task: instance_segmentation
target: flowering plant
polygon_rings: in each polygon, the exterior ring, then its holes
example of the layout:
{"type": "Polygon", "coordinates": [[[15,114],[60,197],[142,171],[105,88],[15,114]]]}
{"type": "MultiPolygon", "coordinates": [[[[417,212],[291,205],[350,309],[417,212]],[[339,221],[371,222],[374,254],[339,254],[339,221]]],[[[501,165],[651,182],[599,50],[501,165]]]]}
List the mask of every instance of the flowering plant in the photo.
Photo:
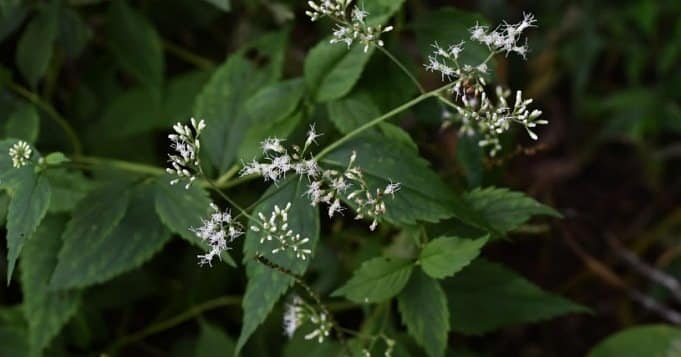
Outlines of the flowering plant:
{"type": "MultiPolygon", "coordinates": [[[[144,341],[198,316],[200,335],[187,331],[188,349],[200,350],[213,343],[234,354],[305,354],[350,356],[445,355],[460,348],[451,336],[480,334],[503,327],[588,311],[580,305],[545,291],[500,264],[487,260],[483,251],[514,232],[532,230],[525,224],[536,216],[561,217],[560,212],[522,193],[482,184],[495,181],[474,178],[468,169],[501,164],[518,153],[508,149],[516,138],[523,148],[541,140],[550,119],[525,91],[508,84],[499,67],[521,64],[533,55],[528,39],[541,23],[532,13],[517,14],[517,21],[492,26],[480,15],[449,9],[433,11],[433,19],[446,15],[448,20],[410,19],[401,1],[312,0],[299,7],[264,1],[278,22],[290,21],[294,13],[315,35],[316,45],[286,51],[299,31],[287,27],[268,33],[234,25],[247,36],[222,64],[190,52],[159,35],[182,37],[169,29],[160,32],[140,10],[123,0],[106,3],[107,28],[100,31],[96,18],[86,23],[80,11],[63,1],[50,1],[30,9],[33,16],[17,48],[19,80],[2,72],[3,93],[12,106],[0,143],[0,207],[6,232],[6,277],[8,286],[21,286],[21,310],[0,310],[0,321],[22,341],[18,349],[34,355],[97,352],[103,355],[169,352],[170,346],[148,346],[144,341]],[[72,95],[101,101],[103,109],[51,104],[61,61],[82,59],[95,55],[109,73],[94,84],[85,79],[72,95]],[[27,40],[48,31],[51,61],[26,56],[27,40]],[[68,339],[79,330],[109,322],[118,324],[87,341],[68,339]],[[86,46],[91,37],[105,34],[108,54],[104,56],[86,46]],[[197,69],[170,79],[163,75],[190,64],[197,69]],[[460,156],[438,154],[456,147],[460,156]],[[148,318],[157,309],[158,319],[148,318]]],[[[208,0],[206,4],[224,8],[231,2],[208,0]]],[[[202,41],[194,32],[186,41],[202,41]]],[[[30,11],[23,4],[12,11],[30,11]]],[[[199,16],[194,8],[186,16],[199,16]]]]}

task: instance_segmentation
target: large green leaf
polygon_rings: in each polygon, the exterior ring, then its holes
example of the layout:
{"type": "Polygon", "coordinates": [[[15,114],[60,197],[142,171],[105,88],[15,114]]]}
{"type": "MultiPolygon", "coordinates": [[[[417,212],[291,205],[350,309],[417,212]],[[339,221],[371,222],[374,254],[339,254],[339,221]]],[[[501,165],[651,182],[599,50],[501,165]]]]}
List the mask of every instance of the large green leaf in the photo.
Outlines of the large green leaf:
{"type": "Polygon", "coordinates": [[[504,188],[498,188],[490,187],[482,189],[475,189],[466,193],[464,197],[474,209],[484,217],[488,224],[500,232],[505,233],[516,228],[528,220],[535,215],[546,215],[556,217],[561,217],[560,213],[549,207],[539,203],[533,199],[519,192],[515,192],[504,188]]]}
{"type": "Polygon", "coordinates": [[[342,97],[348,93],[359,79],[362,72],[375,48],[371,47],[366,54],[363,50],[363,45],[357,43],[348,48],[342,44],[330,44],[328,39],[324,39],[309,52],[305,60],[304,67],[305,82],[312,97],[319,102],[324,102],[342,97]]]}
{"type": "MultiPolygon", "coordinates": [[[[310,259],[304,260],[295,258],[294,253],[289,250],[273,255],[272,250],[280,246],[273,240],[260,244],[260,234],[249,230],[244,247],[244,252],[248,279],[248,283],[242,304],[244,311],[242,330],[238,340],[236,349],[238,353],[255,330],[265,319],[275,304],[294,282],[291,277],[254,261],[254,255],[259,254],[280,266],[296,274],[302,275],[309,265],[310,259]]],[[[294,176],[277,186],[273,185],[262,197],[268,197],[254,209],[254,217],[261,213],[268,218],[276,205],[283,209],[290,201],[291,205],[288,226],[292,231],[310,239],[306,247],[314,252],[319,238],[320,228],[318,208],[312,207],[303,195],[306,188],[304,180],[294,176]]],[[[250,222],[250,226],[256,222],[250,222]]]]}
{"type": "Polygon", "coordinates": [[[16,62],[17,66],[24,77],[32,87],[36,86],[38,81],[43,77],[47,69],[53,54],[53,46],[57,33],[59,9],[59,1],[53,0],[49,4],[42,7],[35,18],[33,18],[19,40],[16,51],[16,62]]]}
{"type": "Polygon", "coordinates": [[[120,184],[115,184],[92,192],[79,205],[64,234],[64,244],[59,255],[59,260],[51,282],[54,289],[63,289],[87,286],[108,280],[118,275],[138,267],[162,248],[170,236],[157,216],[149,213],[154,212],[155,187],[149,184],[139,184],[132,187],[120,184]]]}
{"type": "Polygon", "coordinates": [[[378,257],[365,262],[354,272],[352,277],[345,285],[333,292],[332,296],[344,296],[350,300],[359,303],[372,303],[384,301],[400,293],[408,281],[412,271],[413,261],[406,259],[378,257]]]}
{"type": "Polygon", "coordinates": [[[446,277],[450,277],[465,267],[479,255],[481,249],[487,241],[487,237],[474,240],[455,237],[440,237],[429,242],[423,249],[420,254],[419,261],[425,273],[434,278],[441,279],[446,277]]]}
{"type": "Polygon", "coordinates": [[[416,271],[411,277],[406,287],[398,296],[398,305],[401,317],[409,332],[431,357],[443,356],[446,349],[448,332],[450,328],[449,323],[449,313],[446,296],[438,281],[428,277],[420,271],[416,271]]]}
{"type": "Polygon", "coordinates": [[[235,346],[234,342],[223,330],[216,326],[207,322],[202,322],[199,337],[197,341],[196,348],[195,357],[217,357],[232,356],[235,346]]]}
{"type": "Polygon", "coordinates": [[[11,200],[8,210],[7,221],[7,243],[8,251],[7,255],[8,263],[7,279],[8,285],[10,280],[17,260],[26,241],[30,239],[46,213],[50,203],[51,193],[49,182],[44,176],[36,174],[33,166],[26,166],[16,170],[16,181],[8,187],[11,200]]]}
{"type": "Polygon", "coordinates": [[[212,75],[212,71],[191,71],[174,77],[168,81],[163,100],[163,117],[161,121],[162,126],[168,128],[175,123],[180,122],[186,122],[189,118],[193,116],[193,108],[195,100],[202,88],[212,75]]]}
{"type": "Polygon", "coordinates": [[[10,138],[20,139],[33,144],[37,139],[39,131],[39,122],[40,118],[37,109],[32,104],[23,104],[18,107],[10,116],[8,120],[5,124],[5,135],[10,138]]]}
{"type": "Polygon", "coordinates": [[[570,313],[581,313],[589,310],[564,298],[544,291],[521,276],[500,265],[479,258],[452,278],[444,280],[444,286],[447,294],[451,316],[451,325],[454,330],[467,334],[482,334],[506,326],[543,320],[570,313]]]}
{"type": "Polygon", "coordinates": [[[255,124],[247,132],[239,149],[239,157],[246,159],[253,159],[262,155],[260,144],[263,140],[269,137],[276,137],[284,139],[296,128],[303,116],[301,112],[297,110],[303,95],[304,86],[301,79],[293,79],[265,87],[248,100],[246,104],[246,109],[255,124]]]}
{"type": "Polygon", "coordinates": [[[161,127],[163,114],[161,101],[157,91],[148,87],[138,87],[122,93],[110,101],[106,107],[99,122],[91,129],[97,134],[92,136],[95,141],[107,140],[125,138],[147,132],[153,129],[161,127]]]}
{"type": "Polygon", "coordinates": [[[68,171],[65,169],[48,169],[43,174],[48,180],[51,186],[52,198],[50,201],[49,213],[67,212],[73,210],[78,202],[85,197],[87,193],[93,186],[92,182],[85,177],[80,171],[68,171]]]}
{"type": "Polygon", "coordinates": [[[25,5],[16,0],[9,0],[9,2],[15,2],[15,4],[6,4],[8,0],[0,0],[0,44],[21,25],[25,19],[28,13],[28,6],[25,5]]]}
{"type": "Polygon", "coordinates": [[[231,55],[226,62],[219,67],[197,97],[195,102],[194,111],[197,117],[205,120],[208,127],[204,134],[202,143],[213,165],[218,168],[220,172],[225,172],[237,158],[238,151],[245,135],[253,123],[252,118],[245,109],[245,104],[249,98],[266,85],[271,83],[277,79],[280,73],[281,60],[286,32],[281,32],[263,36],[262,40],[250,47],[260,47],[263,52],[267,50],[272,51],[266,53],[269,57],[269,65],[263,68],[258,67],[246,58],[243,50],[231,55]],[[280,43],[273,43],[275,39],[280,43]]]}
{"type": "MultiPolygon", "coordinates": [[[[189,228],[196,228],[202,225],[202,219],[207,218],[211,211],[210,205],[211,201],[207,192],[197,185],[193,185],[186,189],[181,185],[170,185],[169,177],[161,178],[156,181],[156,191],[155,204],[156,212],[163,223],[172,231],[178,234],[184,239],[190,243],[199,247],[205,251],[210,249],[207,243],[200,240],[189,228]]],[[[222,260],[232,266],[236,266],[236,264],[228,253],[224,252],[221,256],[222,260]]]]}
{"type": "Polygon", "coordinates": [[[162,41],[159,34],[143,15],[129,7],[125,0],[111,2],[107,18],[107,26],[108,42],[118,62],[122,68],[134,76],[137,80],[153,89],[159,89],[163,80],[164,64],[162,41]]]}
{"type": "MultiPolygon", "coordinates": [[[[327,106],[329,118],[341,133],[348,133],[359,127],[380,116],[381,113],[378,107],[373,101],[371,95],[365,91],[355,91],[342,98],[329,102],[327,106]]],[[[382,122],[376,126],[378,130],[372,128],[364,132],[367,133],[376,134],[379,132],[388,138],[406,145],[413,149],[417,149],[416,145],[408,134],[402,128],[390,123],[382,122]]]]}
{"type": "Polygon", "coordinates": [[[50,278],[57,263],[57,255],[62,244],[61,234],[65,226],[65,221],[62,217],[54,216],[48,216],[43,221],[36,232],[34,237],[26,242],[23,256],[20,262],[21,272],[20,276],[24,299],[23,306],[29,328],[29,344],[33,355],[40,355],[43,349],[48,346],[53,337],[57,335],[62,328],[75,313],[77,309],[80,297],[79,292],[74,291],[58,292],[50,291],[48,287],[50,278]]]}
{"type": "Polygon", "coordinates": [[[77,12],[71,8],[66,7],[61,9],[59,23],[59,35],[57,41],[64,50],[67,56],[72,59],[78,57],[93,36],[93,32],[77,12]]]}
{"type": "Polygon", "coordinates": [[[410,225],[418,221],[435,222],[455,215],[468,223],[483,225],[462,202],[452,190],[441,180],[439,176],[428,167],[428,163],[417,155],[414,151],[403,145],[376,136],[362,136],[351,140],[334,150],[322,159],[322,165],[342,170],[346,167],[353,151],[357,150],[357,165],[361,167],[368,185],[372,191],[384,187],[391,182],[397,182],[401,183],[401,188],[394,198],[386,196],[385,201],[387,209],[385,217],[389,222],[410,225]]]}
{"type": "Polygon", "coordinates": [[[664,357],[681,356],[681,329],[666,325],[645,325],[626,329],[610,336],[600,343],[589,352],[588,357],[638,357],[642,356],[651,357],[664,357]]]}
{"type": "Polygon", "coordinates": [[[0,309],[0,355],[5,356],[20,357],[29,356],[28,335],[27,327],[22,309],[18,306],[11,308],[6,308],[0,309]]]}

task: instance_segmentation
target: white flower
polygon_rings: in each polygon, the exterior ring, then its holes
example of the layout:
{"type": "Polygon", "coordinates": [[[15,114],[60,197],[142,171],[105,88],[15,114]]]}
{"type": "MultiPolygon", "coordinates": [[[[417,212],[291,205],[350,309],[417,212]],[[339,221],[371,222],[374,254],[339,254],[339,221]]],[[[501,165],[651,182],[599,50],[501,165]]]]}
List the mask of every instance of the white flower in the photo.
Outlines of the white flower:
{"type": "Polygon", "coordinates": [[[309,128],[306,139],[305,144],[305,148],[309,147],[312,143],[316,143],[316,139],[320,137],[323,134],[318,134],[315,129],[315,125],[316,124],[312,123],[309,128]]]}
{"type": "Polygon", "coordinates": [[[225,251],[230,249],[229,244],[243,234],[242,227],[239,222],[234,220],[229,210],[222,211],[215,205],[211,203],[211,207],[214,211],[207,219],[203,219],[201,227],[191,228],[189,229],[195,233],[198,238],[207,243],[211,250],[206,253],[198,256],[200,260],[199,265],[207,264],[212,265],[213,258],[218,257],[225,251]]]}
{"type": "Polygon", "coordinates": [[[32,150],[30,146],[24,141],[18,141],[10,147],[9,151],[9,155],[12,161],[12,165],[16,168],[20,168],[28,164],[32,154],[32,150]]]}
{"type": "Polygon", "coordinates": [[[168,173],[177,177],[170,182],[174,185],[183,179],[189,180],[185,187],[187,189],[196,178],[195,174],[200,170],[200,145],[199,136],[206,127],[204,120],[197,121],[191,117],[191,127],[178,123],[173,126],[175,133],[167,136],[171,141],[171,147],[176,153],[169,155],[169,161],[172,167],[165,169],[168,173]]]}
{"type": "Polygon", "coordinates": [[[303,314],[302,299],[297,295],[293,297],[291,302],[286,304],[285,309],[284,318],[283,316],[284,333],[287,337],[292,338],[296,330],[302,325],[304,316],[303,314]]]}
{"type": "Polygon", "coordinates": [[[268,219],[261,211],[258,215],[258,221],[250,227],[251,231],[261,233],[260,244],[270,241],[274,241],[279,244],[270,252],[273,254],[289,251],[293,253],[297,259],[306,260],[312,253],[311,249],[307,248],[307,244],[310,240],[306,237],[303,237],[289,228],[288,219],[288,213],[291,207],[291,203],[289,201],[283,209],[276,204],[268,219]]]}
{"type": "Polygon", "coordinates": [[[272,152],[283,153],[286,151],[282,145],[281,144],[282,140],[278,138],[267,138],[267,139],[261,142],[261,147],[264,153],[272,152]]]}
{"type": "Polygon", "coordinates": [[[383,46],[384,44],[379,35],[393,30],[393,26],[385,26],[381,25],[369,26],[365,21],[369,14],[365,11],[355,6],[348,17],[346,10],[352,0],[325,0],[318,3],[311,1],[308,4],[312,10],[306,12],[313,22],[322,17],[330,17],[336,24],[330,44],[343,43],[349,48],[356,41],[363,44],[365,54],[371,46],[383,46]]]}

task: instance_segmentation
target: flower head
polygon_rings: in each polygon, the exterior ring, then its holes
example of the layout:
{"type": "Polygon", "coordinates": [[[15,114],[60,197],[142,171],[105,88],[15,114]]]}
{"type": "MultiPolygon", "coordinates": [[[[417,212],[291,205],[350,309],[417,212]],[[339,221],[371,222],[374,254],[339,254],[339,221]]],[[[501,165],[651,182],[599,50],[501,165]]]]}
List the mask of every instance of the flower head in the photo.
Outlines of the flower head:
{"type": "Polygon", "coordinates": [[[16,168],[20,168],[27,165],[32,155],[32,150],[30,146],[24,141],[20,140],[11,146],[9,150],[9,155],[12,161],[12,165],[16,168]]]}
{"type": "Polygon", "coordinates": [[[206,253],[198,256],[200,260],[200,265],[206,264],[211,265],[213,258],[218,257],[225,251],[230,249],[229,244],[243,234],[242,225],[233,218],[229,210],[222,211],[215,205],[211,203],[212,212],[207,219],[203,219],[200,227],[190,229],[199,238],[209,246],[210,250],[206,253]]]}
{"type": "Polygon", "coordinates": [[[183,179],[189,180],[185,187],[187,189],[196,178],[196,174],[200,169],[200,155],[199,157],[200,145],[199,137],[206,126],[204,120],[197,121],[191,117],[191,127],[178,123],[173,126],[175,133],[168,135],[168,137],[171,141],[171,148],[176,152],[169,155],[169,161],[172,167],[165,169],[168,173],[177,177],[170,182],[174,185],[183,179]]]}
{"type": "Polygon", "coordinates": [[[270,241],[274,241],[278,244],[270,253],[277,254],[281,252],[292,252],[297,259],[307,260],[313,251],[307,247],[310,239],[302,236],[289,228],[288,215],[292,204],[289,201],[283,209],[276,205],[268,218],[261,212],[258,214],[257,221],[250,227],[251,231],[261,233],[260,244],[270,241]]]}

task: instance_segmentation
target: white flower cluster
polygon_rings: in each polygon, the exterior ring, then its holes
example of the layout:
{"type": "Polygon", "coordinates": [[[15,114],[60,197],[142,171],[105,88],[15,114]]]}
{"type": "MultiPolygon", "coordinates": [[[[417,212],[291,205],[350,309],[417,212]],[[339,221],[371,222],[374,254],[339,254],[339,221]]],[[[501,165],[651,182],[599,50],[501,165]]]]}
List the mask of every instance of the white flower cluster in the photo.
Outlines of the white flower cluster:
{"type": "Polygon", "coordinates": [[[484,77],[489,69],[487,63],[494,54],[501,53],[509,54],[513,52],[525,57],[528,51],[526,44],[519,44],[521,33],[531,27],[535,27],[536,19],[532,14],[525,14],[521,22],[514,24],[505,23],[492,30],[485,26],[477,25],[470,29],[470,39],[486,45],[491,52],[487,59],[475,65],[459,64],[459,58],[464,49],[464,41],[460,42],[445,49],[435,42],[434,50],[424,67],[429,71],[439,72],[443,80],[452,81],[452,92],[455,96],[456,103],[448,102],[458,115],[454,117],[447,111],[443,115],[448,121],[457,120],[460,124],[460,133],[471,136],[480,134],[479,146],[488,148],[490,156],[495,156],[501,149],[499,136],[510,129],[511,122],[523,125],[529,136],[534,140],[538,139],[537,135],[530,129],[542,124],[548,124],[548,121],[538,119],[543,113],[539,110],[529,110],[528,106],[532,103],[532,99],[522,99],[522,93],[518,91],[512,108],[507,101],[511,91],[496,87],[496,102],[492,101],[485,90],[487,84],[484,77]]]}
{"type": "Polygon", "coordinates": [[[304,336],[305,340],[317,339],[317,343],[323,343],[326,337],[328,337],[333,327],[333,325],[326,313],[318,311],[298,296],[294,296],[290,303],[286,304],[283,321],[285,335],[291,338],[299,327],[308,322],[314,326],[313,330],[304,336]]]}
{"type": "Polygon", "coordinates": [[[261,211],[258,215],[259,220],[257,224],[250,227],[251,231],[262,233],[260,240],[260,245],[267,241],[275,240],[279,245],[270,252],[275,254],[289,250],[294,253],[297,259],[306,260],[311,255],[312,250],[304,247],[309,241],[309,238],[303,237],[298,233],[293,232],[289,227],[288,222],[288,213],[291,207],[290,202],[282,209],[276,204],[268,219],[261,211]]]}
{"type": "Polygon", "coordinates": [[[536,19],[533,14],[524,14],[523,20],[515,24],[511,24],[505,23],[490,31],[489,27],[477,25],[470,29],[471,39],[481,43],[485,45],[494,52],[507,54],[514,52],[525,58],[528,51],[527,42],[520,44],[520,36],[525,30],[531,27],[536,27],[536,19]]]}
{"type": "Polygon", "coordinates": [[[32,154],[32,150],[28,143],[24,141],[18,141],[10,147],[9,151],[9,155],[12,161],[12,165],[16,168],[20,168],[28,164],[32,154]]]}
{"type": "Polygon", "coordinates": [[[527,108],[534,100],[522,98],[522,91],[517,91],[513,105],[509,106],[507,99],[510,95],[510,90],[505,90],[498,86],[496,90],[496,103],[492,102],[483,91],[480,97],[480,105],[474,105],[464,101],[464,105],[456,108],[461,119],[460,133],[472,136],[477,132],[481,134],[483,138],[479,142],[480,147],[489,147],[491,156],[495,156],[501,148],[499,136],[508,130],[511,122],[523,125],[528,134],[535,141],[539,137],[531,130],[538,125],[548,124],[548,121],[538,119],[543,112],[536,109],[530,112],[527,108]]]}
{"type": "Polygon", "coordinates": [[[362,171],[359,167],[355,165],[357,154],[353,151],[348,164],[344,171],[340,172],[336,170],[324,170],[321,175],[310,183],[306,194],[314,207],[321,202],[328,204],[328,216],[332,218],[336,212],[341,213],[343,209],[340,203],[340,197],[347,192],[351,192],[346,197],[355,204],[356,215],[354,219],[361,219],[368,218],[372,220],[370,227],[372,231],[376,229],[379,221],[386,211],[386,207],[383,199],[386,195],[390,195],[394,197],[394,193],[399,191],[400,187],[399,183],[391,183],[382,189],[377,189],[373,194],[364,180],[362,171]]]}
{"type": "Polygon", "coordinates": [[[348,17],[347,10],[352,0],[325,0],[318,3],[309,0],[308,4],[311,9],[305,13],[314,21],[324,17],[328,17],[336,23],[336,27],[333,33],[333,37],[329,43],[344,43],[349,47],[356,41],[363,44],[365,54],[370,46],[374,45],[382,47],[384,43],[380,38],[381,34],[394,30],[392,26],[381,26],[383,25],[369,26],[366,22],[368,13],[357,6],[355,6],[348,17]]]}
{"type": "Polygon", "coordinates": [[[357,155],[354,151],[347,166],[343,172],[331,169],[323,170],[318,164],[314,157],[305,158],[305,153],[320,134],[316,133],[314,126],[310,127],[302,152],[296,145],[292,150],[293,154],[283,147],[281,139],[269,138],[261,143],[266,162],[253,161],[245,165],[239,175],[243,176],[256,174],[263,176],[266,182],[270,180],[276,182],[285,177],[287,173],[294,172],[302,177],[306,177],[309,183],[306,194],[314,207],[321,202],[329,205],[328,210],[329,217],[342,212],[341,197],[348,192],[347,199],[351,200],[356,207],[356,219],[372,219],[370,229],[374,230],[387,210],[383,199],[387,195],[393,196],[400,188],[399,183],[391,183],[382,189],[377,189],[372,193],[363,178],[362,170],[355,164],[357,155]]]}
{"type": "Polygon", "coordinates": [[[200,145],[199,137],[206,125],[203,119],[197,122],[194,118],[190,118],[192,127],[178,123],[173,126],[175,133],[167,136],[171,141],[171,148],[177,153],[169,155],[169,161],[172,167],[166,169],[167,173],[178,176],[170,182],[174,185],[183,179],[189,179],[185,187],[187,189],[196,178],[195,174],[200,171],[200,155],[199,157],[200,145]]]}
{"type": "Polygon", "coordinates": [[[199,238],[210,246],[210,251],[205,254],[197,256],[200,260],[200,265],[206,264],[211,265],[214,257],[219,257],[221,253],[230,249],[229,244],[244,233],[241,224],[232,217],[229,210],[222,211],[215,205],[211,203],[211,207],[213,212],[208,219],[203,219],[200,227],[190,229],[199,238]]]}

